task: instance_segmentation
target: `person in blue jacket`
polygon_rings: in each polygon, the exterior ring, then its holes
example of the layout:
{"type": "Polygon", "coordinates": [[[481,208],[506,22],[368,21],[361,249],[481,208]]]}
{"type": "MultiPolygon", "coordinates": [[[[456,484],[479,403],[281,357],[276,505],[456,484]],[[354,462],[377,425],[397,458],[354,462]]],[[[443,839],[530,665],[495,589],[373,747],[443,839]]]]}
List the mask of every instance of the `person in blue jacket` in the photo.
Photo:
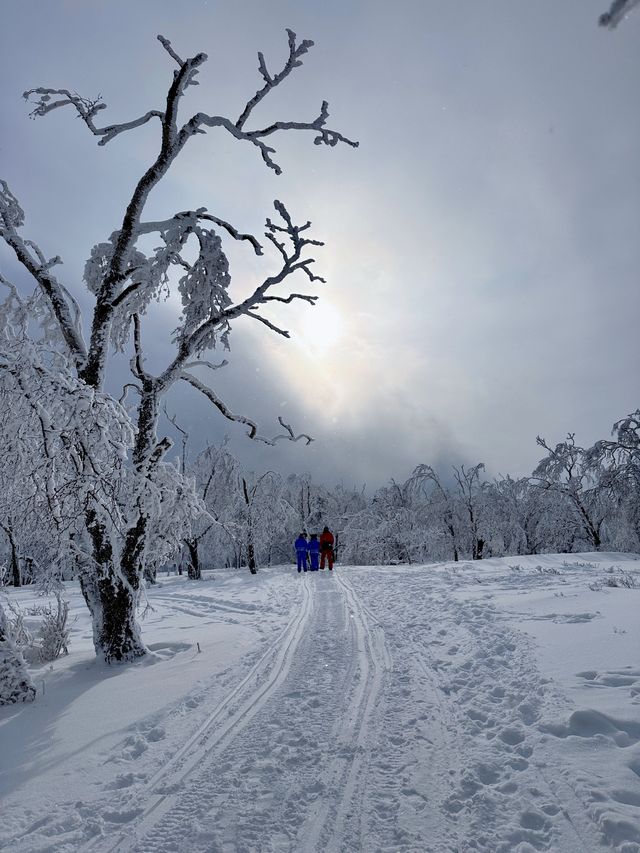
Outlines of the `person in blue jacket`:
{"type": "Polygon", "coordinates": [[[297,570],[299,574],[302,571],[307,572],[308,552],[309,544],[304,533],[301,533],[295,542],[295,546],[297,557],[297,570]]]}
{"type": "Polygon", "coordinates": [[[308,545],[308,549],[311,565],[311,571],[319,571],[320,549],[320,544],[318,540],[317,534],[312,534],[308,545]]]}

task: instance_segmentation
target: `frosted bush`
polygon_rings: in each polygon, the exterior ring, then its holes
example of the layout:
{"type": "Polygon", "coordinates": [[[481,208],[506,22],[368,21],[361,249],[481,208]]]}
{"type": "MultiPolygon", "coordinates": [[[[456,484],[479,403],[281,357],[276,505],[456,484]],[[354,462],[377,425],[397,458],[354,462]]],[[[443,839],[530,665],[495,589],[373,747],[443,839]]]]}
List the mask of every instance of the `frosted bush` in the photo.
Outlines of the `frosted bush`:
{"type": "Polygon", "coordinates": [[[1,606],[0,607],[0,705],[13,704],[22,701],[32,701],[35,697],[36,690],[30,677],[23,657],[11,634],[9,622],[1,606]]]}
{"type": "Polygon", "coordinates": [[[39,651],[41,659],[45,661],[51,661],[57,659],[62,652],[68,654],[69,633],[68,620],[69,602],[62,599],[59,593],[56,593],[56,609],[54,610],[50,605],[45,609],[43,621],[40,630],[40,642],[39,651]]]}

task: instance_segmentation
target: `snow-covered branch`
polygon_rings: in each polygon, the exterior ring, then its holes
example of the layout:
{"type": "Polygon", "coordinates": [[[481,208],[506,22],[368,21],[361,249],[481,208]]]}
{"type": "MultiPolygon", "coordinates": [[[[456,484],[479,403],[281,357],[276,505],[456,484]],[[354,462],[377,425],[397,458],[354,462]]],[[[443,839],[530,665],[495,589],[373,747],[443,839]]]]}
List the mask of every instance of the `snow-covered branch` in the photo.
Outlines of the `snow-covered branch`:
{"type": "Polygon", "coordinates": [[[287,431],[287,435],[279,435],[269,439],[258,434],[258,427],[255,422],[243,415],[234,414],[221,399],[217,396],[215,392],[191,374],[182,371],[180,378],[202,393],[221,413],[226,418],[231,421],[242,423],[248,426],[247,436],[253,440],[274,446],[278,441],[285,439],[295,442],[303,438],[308,445],[313,439],[305,434],[295,435],[291,426],[285,423],[281,417],[278,418],[279,422],[287,431]]]}
{"type": "Polygon", "coordinates": [[[267,222],[267,235],[283,257],[284,265],[281,274],[267,280],[256,292],[252,301],[233,307],[226,296],[227,277],[226,261],[213,231],[202,226],[209,221],[237,239],[249,241],[257,255],[263,249],[254,236],[240,232],[228,222],[207,213],[205,208],[187,212],[163,223],[141,223],[141,218],[149,193],[164,176],[191,136],[205,132],[205,128],[222,127],[238,139],[248,141],[258,147],[266,164],[280,174],[280,168],[270,156],[276,151],[263,140],[281,130],[310,130],[316,132],[314,143],[334,146],[340,142],[356,147],[358,143],[327,127],[328,104],[323,102],[318,116],[311,121],[276,121],[260,129],[247,130],[246,124],[255,107],[297,67],[313,43],[307,39],[298,43],[294,32],[288,29],[289,55],[282,69],[276,74],[269,73],[263,54],[259,54],[259,68],[265,84],[246,104],[237,120],[198,112],[178,129],[178,106],[186,88],[195,84],[199,68],[208,58],[203,52],[183,61],[165,36],[158,36],[159,42],[178,66],[168,92],[164,111],[150,110],[145,115],[128,122],[106,126],[96,126],[96,115],[107,107],[100,98],[87,99],[68,89],[35,88],[24,93],[27,100],[36,98],[32,117],[41,117],[58,108],[71,106],[103,145],[121,133],[134,129],[157,117],[161,120],[162,140],[158,156],[140,179],[128,204],[121,227],[112,237],[110,242],[94,248],[85,277],[97,300],[88,350],[82,349],[72,332],[73,325],[63,317],[63,293],[39,258],[35,265],[24,244],[20,247],[30,268],[52,299],[57,299],[54,309],[84,380],[94,387],[102,387],[109,339],[121,348],[126,340],[132,315],[143,312],[149,300],[165,282],[168,264],[183,262],[178,250],[191,232],[202,242],[199,261],[181,281],[185,303],[185,289],[212,280],[205,267],[213,260],[218,282],[210,307],[217,299],[217,318],[199,312],[203,305],[190,299],[185,308],[183,327],[178,331],[178,343],[189,335],[197,334],[196,350],[215,344],[214,325],[224,343],[228,334],[228,320],[255,309],[268,288],[299,269],[312,281],[322,280],[309,269],[314,259],[301,259],[301,250],[306,244],[322,245],[300,237],[306,226],[294,228],[283,205],[276,201],[276,209],[286,219],[284,229],[267,222]],[[167,245],[154,259],[146,259],[134,248],[139,236],[159,229],[167,245]],[[293,240],[294,250],[290,255],[276,235],[282,230],[293,240]],[[115,332],[111,329],[115,318],[119,318],[115,332]]]}
{"type": "Polygon", "coordinates": [[[170,230],[178,222],[183,224],[190,222],[194,228],[199,221],[209,221],[224,229],[230,236],[239,241],[249,241],[253,247],[256,255],[263,255],[263,250],[261,244],[253,235],[239,232],[234,226],[222,219],[209,214],[206,207],[201,207],[194,211],[186,211],[180,212],[170,219],[162,221],[140,223],[137,234],[141,235],[156,232],[163,233],[170,230]]]}
{"type": "Polygon", "coordinates": [[[341,142],[355,148],[360,144],[348,138],[339,132],[326,127],[329,114],[327,101],[323,101],[318,116],[310,121],[276,121],[260,129],[245,131],[245,125],[254,108],[291,73],[294,68],[302,65],[301,58],[314,43],[310,40],[304,40],[297,45],[297,35],[291,30],[287,29],[289,48],[289,55],[282,70],[273,75],[268,71],[263,54],[259,53],[259,70],[265,84],[246,104],[238,119],[234,122],[223,116],[211,115],[201,112],[195,114],[183,127],[179,135],[179,143],[181,147],[191,135],[203,132],[203,127],[213,128],[220,127],[226,130],[238,140],[248,141],[258,148],[266,165],[278,174],[282,172],[281,168],[273,159],[271,155],[275,154],[275,149],[267,145],[263,139],[279,131],[298,130],[318,132],[314,139],[314,144],[334,146],[341,142]]]}
{"type": "Polygon", "coordinates": [[[295,68],[303,64],[301,58],[315,42],[305,39],[297,46],[296,41],[296,34],[291,30],[287,28],[289,55],[285,64],[281,71],[272,76],[267,69],[263,53],[258,51],[258,67],[265,84],[247,103],[236,123],[236,127],[242,128],[255,106],[274,88],[295,68]]]}
{"type": "Polygon", "coordinates": [[[266,222],[266,235],[277,247],[283,260],[282,267],[278,273],[267,278],[261,285],[256,288],[251,296],[241,302],[226,309],[218,319],[227,321],[255,310],[257,306],[273,301],[290,302],[295,298],[302,299],[314,304],[318,297],[299,294],[292,294],[286,298],[272,295],[269,290],[297,271],[303,271],[311,281],[325,282],[324,278],[314,275],[308,267],[316,261],[312,258],[302,259],[302,255],[306,245],[323,246],[323,242],[303,236],[303,232],[307,231],[311,223],[307,222],[301,226],[294,225],[291,217],[283,203],[275,199],[274,207],[284,221],[284,226],[275,224],[268,218],[266,222]],[[289,249],[283,239],[279,240],[276,235],[283,233],[292,245],[289,249]]]}
{"type": "Polygon", "coordinates": [[[135,377],[144,383],[149,381],[150,378],[144,369],[144,358],[141,340],[141,327],[139,315],[135,312],[132,318],[134,330],[134,356],[131,362],[131,370],[135,377]]]}
{"type": "Polygon", "coordinates": [[[157,117],[162,120],[165,116],[162,112],[155,110],[150,110],[142,116],[128,122],[101,127],[97,127],[94,122],[94,117],[108,106],[98,97],[92,100],[81,96],[77,93],[64,88],[60,89],[38,87],[23,92],[24,99],[35,105],[29,115],[33,118],[43,117],[53,110],[67,106],[74,107],[78,115],[94,135],[100,137],[99,145],[105,145],[121,133],[132,130],[145,124],[153,118],[157,117]]]}
{"type": "Polygon", "coordinates": [[[28,270],[38,283],[44,294],[59,325],[60,331],[78,369],[83,367],[86,357],[86,346],[82,336],[80,321],[80,312],[77,302],[51,272],[51,267],[62,262],[58,256],[48,260],[33,241],[24,239],[17,230],[24,224],[24,213],[5,180],[0,180],[0,236],[13,250],[21,264],[28,270]]]}
{"type": "Polygon", "coordinates": [[[613,30],[627,15],[632,9],[640,3],[640,0],[613,0],[608,11],[600,16],[599,21],[600,26],[606,27],[613,30]]]}
{"type": "Polygon", "coordinates": [[[296,436],[291,425],[286,423],[280,415],[278,421],[282,427],[286,430],[286,434],[275,436],[272,440],[274,443],[280,440],[288,440],[296,442],[302,439],[308,446],[314,439],[307,434],[302,433],[296,436]]]}

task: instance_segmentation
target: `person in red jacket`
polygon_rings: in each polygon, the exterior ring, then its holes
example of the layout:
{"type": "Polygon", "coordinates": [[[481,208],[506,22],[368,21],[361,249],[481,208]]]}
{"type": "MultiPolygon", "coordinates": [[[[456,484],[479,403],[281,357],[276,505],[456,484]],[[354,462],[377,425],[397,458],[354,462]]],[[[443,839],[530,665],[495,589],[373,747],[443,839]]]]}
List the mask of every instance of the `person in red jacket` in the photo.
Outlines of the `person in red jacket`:
{"type": "Polygon", "coordinates": [[[330,571],[333,570],[334,558],[334,553],[333,549],[334,545],[334,537],[327,526],[325,526],[319,540],[320,541],[321,561],[320,568],[324,570],[325,566],[325,561],[328,561],[328,567],[330,571]]]}

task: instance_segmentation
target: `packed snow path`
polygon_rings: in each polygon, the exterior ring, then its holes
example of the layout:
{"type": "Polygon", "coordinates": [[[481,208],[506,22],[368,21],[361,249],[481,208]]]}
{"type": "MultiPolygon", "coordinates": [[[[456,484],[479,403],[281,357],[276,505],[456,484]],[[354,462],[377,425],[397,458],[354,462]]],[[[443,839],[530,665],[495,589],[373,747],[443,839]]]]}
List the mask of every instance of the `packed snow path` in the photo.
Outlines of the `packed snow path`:
{"type": "MultiPolygon", "coordinates": [[[[57,801],[52,817],[14,823],[10,835],[0,835],[0,847],[18,851],[128,851],[140,853],[187,853],[389,851],[408,853],[496,853],[542,851],[573,853],[611,849],[626,853],[640,850],[640,719],[572,705],[560,683],[541,672],[534,637],[520,629],[519,620],[565,633],[558,655],[570,656],[570,631],[588,630],[601,613],[583,608],[582,589],[598,604],[615,601],[585,584],[594,580],[591,564],[561,565],[558,557],[508,567],[506,561],[418,568],[349,568],[298,575],[289,568],[265,571],[256,601],[220,594],[221,584],[168,583],[150,594],[161,624],[163,608],[185,618],[234,625],[249,621],[262,637],[215,679],[201,681],[177,702],[135,723],[129,735],[99,755],[104,774],[97,794],[74,803],[57,801]],[[525,595],[543,595],[544,608],[518,613],[525,595]],[[563,608],[548,612],[549,597],[563,608]]],[[[622,667],[614,671],[587,670],[573,673],[585,690],[628,691],[632,705],[640,691],[640,670],[622,667]]],[[[191,651],[174,643],[174,662],[191,651]]],[[[615,590],[628,598],[638,590],[615,590]]]]}

